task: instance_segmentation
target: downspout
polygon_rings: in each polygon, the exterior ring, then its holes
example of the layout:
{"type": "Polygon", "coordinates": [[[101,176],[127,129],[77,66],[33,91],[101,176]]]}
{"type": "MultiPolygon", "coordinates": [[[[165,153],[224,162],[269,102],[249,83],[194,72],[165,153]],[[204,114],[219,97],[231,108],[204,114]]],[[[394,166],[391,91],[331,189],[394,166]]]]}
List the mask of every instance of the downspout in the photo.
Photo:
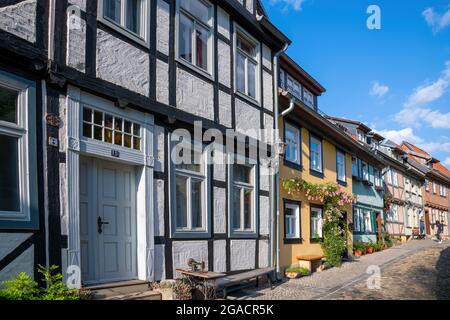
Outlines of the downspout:
{"type": "MultiPolygon", "coordinates": [[[[271,237],[270,238],[270,263],[272,267],[275,262],[276,270],[276,276],[277,280],[280,272],[279,261],[279,245],[280,247],[279,238],[279,201],[278,199],[279,191],[278,170],[277,172],[273,172],[271,182],[271,198],[270,205],[272,214],[270,216],[271,237]],[[276,260],[273,259],[273,254],[275,251],[275,234],[276,236],[276,260]],[[274,212],[276,215],[276,223],[274,223],[274,212]]],[[[282,50],[276,53],[273,58],[274,82],[273,80],[274,88],[274,120],[275,118],[274,128],[273,143],[276,144],[279,139],[278,127],[279,109],[278,89],[279,77],[279,56],[286,51],[289,45],[286,43],[282,50]]],[[[278,158],[278,155],[274,156],[278,158]]]]}

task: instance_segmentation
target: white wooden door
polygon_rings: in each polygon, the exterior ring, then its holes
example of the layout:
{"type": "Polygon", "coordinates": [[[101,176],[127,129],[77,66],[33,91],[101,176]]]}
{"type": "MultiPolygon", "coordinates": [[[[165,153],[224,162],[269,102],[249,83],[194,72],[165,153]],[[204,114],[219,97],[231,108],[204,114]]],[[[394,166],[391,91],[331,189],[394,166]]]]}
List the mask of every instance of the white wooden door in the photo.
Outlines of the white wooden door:
{"type": "Polygon", "coordinates": [[[80,162],[80,216],[82,275],[85,283],[97,283],[135,279],[137,275],[136,259],[137,254],[136,237],[136,195],[135,172],[134,168],[121,164],[94,159],[83,158],[80,162]]]}

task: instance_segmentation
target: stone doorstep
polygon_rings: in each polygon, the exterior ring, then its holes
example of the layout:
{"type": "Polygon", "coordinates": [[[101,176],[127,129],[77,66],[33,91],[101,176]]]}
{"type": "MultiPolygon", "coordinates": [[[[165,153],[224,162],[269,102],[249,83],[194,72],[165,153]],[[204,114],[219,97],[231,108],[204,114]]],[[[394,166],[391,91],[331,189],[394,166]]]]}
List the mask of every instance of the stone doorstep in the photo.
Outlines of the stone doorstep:
{"type": "Polygon", "coordinates": [[[91,296],[93,300],[161,300],[162,298],[160,293],[150,290],[148,282],[142,281],[125,281],[121,282],[115,282],[91,286],[87,286],[82,288],[91,291],[91,296]]]}

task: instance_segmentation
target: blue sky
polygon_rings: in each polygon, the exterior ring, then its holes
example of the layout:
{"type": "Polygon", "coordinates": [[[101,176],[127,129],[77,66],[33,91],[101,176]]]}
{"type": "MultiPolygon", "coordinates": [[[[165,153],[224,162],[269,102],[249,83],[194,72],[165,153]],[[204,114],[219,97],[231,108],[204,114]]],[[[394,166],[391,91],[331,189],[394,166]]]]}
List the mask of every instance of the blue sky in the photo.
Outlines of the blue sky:
{"type": "Polygon", "coordinates": [[[345,117],[364,122],[385,136],[397,142],[407,140],[425,149],[450,167],[450,1],[399,0],[262,0],[272,22],[294,42],[287,53],[328,90],[319,100],[319,107],[328,114],[345,117]],[[369,16],[366,12],[369,5],[378,5],[381,10],[381,30],[368,30],[366,23],[369,16]]]}

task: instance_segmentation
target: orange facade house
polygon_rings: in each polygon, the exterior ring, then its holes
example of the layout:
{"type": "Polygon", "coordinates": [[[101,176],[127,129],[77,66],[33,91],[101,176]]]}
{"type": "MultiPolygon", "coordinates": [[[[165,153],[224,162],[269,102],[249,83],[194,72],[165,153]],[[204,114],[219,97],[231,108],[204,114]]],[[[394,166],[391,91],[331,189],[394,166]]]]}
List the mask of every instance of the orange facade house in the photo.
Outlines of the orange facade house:
{"type": "Polygon", "coordinates": [[[408,161],[411,165],[425,173],[425,181],[423,189],[424,199],[424,213],[423,220],[425,224],[425,230],[427,235],[431,237],[436,234],[436,222],[439,221],[444,224],[444,237],[450,238],[449,219],[450,205],[449,198],[450,176],[450,171],[437,160],[426,152],[411,143],[405,142],[400,147],[406,152],[408,157],[408,161]]]}

